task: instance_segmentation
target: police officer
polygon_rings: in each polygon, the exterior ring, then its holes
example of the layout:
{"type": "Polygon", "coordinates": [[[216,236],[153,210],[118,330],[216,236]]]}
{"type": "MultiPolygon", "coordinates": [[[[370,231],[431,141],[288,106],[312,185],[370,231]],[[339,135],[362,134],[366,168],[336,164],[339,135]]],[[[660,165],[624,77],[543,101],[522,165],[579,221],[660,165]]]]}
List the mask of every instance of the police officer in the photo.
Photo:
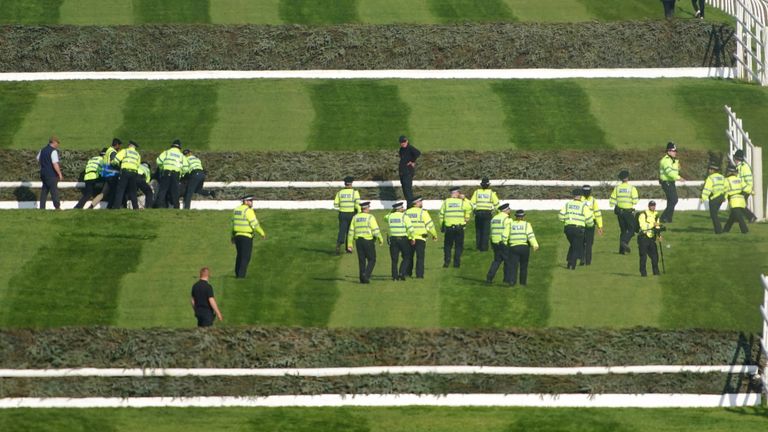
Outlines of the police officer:
{"type": "Polygon", "coordinates": [[[172,143],[171,147],[160,154],[156,161],[160,172],[158,193],[154,205],[156,208],[161,207],[166,207],[168,201],[173,208],[179,209],[179,185],[180,175],[183,163],[183,154],[181,150],[181,140],[175,139],[172,143]]]}
{"type": "Polygon", "coordinates": [[[666,153],[659,162],[659,181],[666,197],[667,204],[665,209],[660,218],[661,223],[672,223],[674,212],[678,199],[675,182],[678,181],[684,182],[686,180],[680,176],[680,163],[677,157],[677,148],[674,142],[668,142],[666,149],[666,153]]]}
{"type": "Polygon", "coordinates": [[[701,201],[703,203],[708,201],[709,211],[710,217],[712,221],[715,234],[721,234],[722,228],[718,213],[725,198],[725,178],[720,172],[719,166],[715,164],[711,164],[708,168],[709,173],[702,190],[701,201]]]}
{"type": "Polygon", "coordinates": [[[204,183],[206,176],[201,160],[191,152],[190,148],[183,151],[182,174],[186,183],[186,188],[184,196],[184,209],[190,209],[193,195],[196,193],[207,197],[214,198],[215,196],[214,192],[204,190],[204,183]]]}
{"type": "Polygon", "coordinates": [[[336,193],[334,200],[334,207],[338,212],[338,218],[339,226],[336,244],[336,254],[339,255],[341,246],[343,244],[346,251],[351,244],[346,244],[350,225],[355,214],[360,212],[360,197],[359,192],[353,189],[352,186],[354,179],[350,176],[344,177],[344,188],[336,193]]]}
{"type": "Polygon", "coordinates": [[[96,207],[105,197],[108,206],[112,201],[117,187],[117,183],[119,179],[119,167],[112,164],[113,161],[117,153],[121,148],[122,142],[119,138],[113,138],[111,146],[107,148],[102,160],[100,175],[105,181],[102,191],[92,200],[91,207],[96,207]]]}
{"type": "Polygon", "coordinates": [[[730,164],[726,172],[726,183],[725,194],[728,200],[730,209],[730,214],[722,232],[729,232],[734,222],[738,222],[742,233],[745,234],[749,231],[745,219],[746,217],[745,211],[746,205],[746,200],[743,192],[744,188],[744,182],[738,174],[738,169],[730,164]]]}
{"type": "Polygon", "coordinates": [[[414,198],[412,188],[413,179],[415,174],[415,167],[416,161],[421,154],[420,151],[410,144],[409,139],[405,136],[399,136],[399,142],[400,146],[398,156],[399,154],[399,164],[398,169],[402,188],[405,199],[409,202],[412,202],[414,198]]]}
{"type": "Polygon", "coordinates": [[[639,268],[641,276],[646,277],[647,273],[646,266],[647,258],[650,256],[653,275],[659,275],[659,269],[658,262],[659,260],[656,239],[661,239],[659,219],[656,209],[656,205],[655,201],[650,201],[648,205],[648,210],[642,212],[638,217],[638,245],[640,261],[639,268]]]}
{"type": "Polygon", "coordinates": [[[525,214],[524,210],[518,210],[515,214],[515,220],[511,222],[510,227],[509,244],[510,266],[510,285],[514,286],[517,281],[518,265],[519,267],[519,281],[520,285],[527,286],[527,270],[530,257],[530,249],[532,246],[534,251],[538,251],[539,247],[531,224],[525,220],[525,214]]]}
{"type": "Polygon", "coordinates": [[[591,185],[584,185],[582,188],[582,199],[593,212],[594,222],[593,224],[585,226],[585,237],[584,250],[580,264],[581,265],[591,265],[593,247],[596,229],[601,236],[603,235],[603,225],[602,214],[596,199],[591,193],[591,185]]]}
{"type": "Polygon", "coordinates": [[[139,175],[138,179],[137,184],[138,189],[141,190],[145,197],[144,208],[148,209],[153,207],[153,190],[151,186],[151,179],[152,173],[150,164],[146,162],[142,162],[139,168],[139,175]]]}
{"type": "Polygon", "coordinates": [[[120,150],[116,155],[114,159],[120,168],[120,176],[115,197],[110,208],[115,210],[123,207],[123,197],[126,196],[131,201],[133,210],[139,210],[137,195],[137,181],[139,176],[138,172],[141,161],[141,157],[138,151],[138,144],[133,141],[129,141],[128,148],[120,150]]]}
{"type": "Polygon", "coordinates": [[[451,196],[444,201],[439,212],[441,224],[445,231],[444,246],[444,258],[443,267],[448,268],[451,260],[451,250],[455,247],[455,252],[453,255],[453,267],[457,268],[460,267],[460,262],[464,244],[464,229],[471,216],[472,206],[460,191],[459,187],[450,188],[451,196]]]}
{"type": "Polygon", "coordinates": [[[620,183],[614,187],[609,200],[609,204],[614,207],[614,213],[617,215],[620,233],[620,241],[619,254],[626,254],[632,252],[629,243],[634,234],[634,207],[637,205],[639,197],[637,188],[629,184],[629,172],[623,169],[618,176],[620,183]]]}
{"type": "Polygon", "coordinates": [[[415,197],[410,208],[406,210],[405,215],[410,218],[414,231],[414,239],[416,240],[411,253],[411,258],[407,267],[409,276],[413,276],[413,268],[415,263],[416,271],[416,278],[424,278],[426,241],[428,236],[432,237],[435,242],[438,239],[436,230],[429,212],[423,209],[423,201],[422,197],[415,197]]]}
{"type": "Polygon", "coordinates": [[[508,242],[510,231],[511,220],[509,216],[510,211],[509,204],[505,203],[498,207],[498,213],[491,219],[490,224],[491,233],[490,238],[492,249],[494,253],[494,257],[486,277],[486,283],[491,284],[500,265],[504,263],[504,283],[510,283],[511,267],[510,268],[509,257],[508,242]]]}
{"type": "Polygon", "coordinates": [[[253,203],[253,196],[248,195],[242,198],[242,204],[234,209],[232,218],[231,241],[235,245],[237,253],[235,265],[235,272],[236,278],[245,278],[252,252],[254,232],[259,234],[263,240],[267,237],[258,220],[252,207],[253,203]]]}
{"type": "Polygon", "coordinates": [[[403,202],[398,202],[392,205],[392,212],[385,217],[389,227],[388,239],[391,262],[391,275],[393,281],[401,280],[405,280],[407,271],[411,257],[412,249],[415,244],[414,231],[410,217],[406,216],[403,202]],[[398,262],[401,256],[402,260],[398,269],[398,262]]]}
{"type": "Polygon", "coordinates": [[[98,156],[91,157],[87,162],[85,167],[84,178],[83,178],[85,185],[80,199],[74,208],[78,209],[82,209],[87,201],[94,196],[94,189],[100,178],[101,165],[107,149],[103,147],[98,156]]]}
{"type": "Polygon", "coordinates": [[[348,236],[348,250],[350,253],[353,249],[351,245],[353,241],[357,250],[359,269],[359,279],[361,284],[369,284],[372,273],[376,263],[376,253],[374,240],[378,241],[379,245],[383,244],[383,240],[380,229],[375,217],[370,212],[370,202],[360,202],[361,213],[356,214],[352,221],[348,236]]]}
{"type": "MultiPolygon", "coordinates": [[[[741,150],[737,150],[733,156],[739,176],[742,180],[743,188],[743,194],[747,200],[753,193],[753,175],[751,167],[744,159],[744,152],[741,150]]],[[[744,212],[749,222],[755,222],[757,219],[753,212],[749,208],[745,207],[744,212]]]]}
{"type": "Polygon", "coordinates": [[[474,209],[476,237],[476,248],[481,251],[487,251],[489,240],[491,227],[490,225],[493,209],[498,206],[499,202],[497,194],[489,188],[490,182],[488,177],[483,177],[481,181],[480,188],[475,190],[470,198],[470,202],[474,209]]]}
{"type": "Polygon", "coordinates": [[[559,219],[564,225],[564,232],[569,242],[569,248],[567,258],[567,268],[575,271],[577,260],[581,259],[584,249],[584,232],[586,225],[594,223],[593,212],[581,198],[582,192],[580,188],[572,190],[573,198],[564,205],[559,213],[559,219]]]}

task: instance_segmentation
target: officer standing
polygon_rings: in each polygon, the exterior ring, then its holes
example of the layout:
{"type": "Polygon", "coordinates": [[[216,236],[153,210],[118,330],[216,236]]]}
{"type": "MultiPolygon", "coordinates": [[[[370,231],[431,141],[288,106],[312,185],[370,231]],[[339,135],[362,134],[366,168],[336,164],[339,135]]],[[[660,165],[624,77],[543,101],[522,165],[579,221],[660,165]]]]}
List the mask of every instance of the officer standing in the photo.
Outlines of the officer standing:
{"type": "Polygon", "coordinates": [[[173,208],[179,209],[179,183],[183,160],[183,154],[181,151],[181,140],[175,139],[170,148],[162,152],[158,157],[156,162],[160,171],[159,184],[157,196],[155,200],[154,207],[167,207],[168,200],[173,208]]]}
{"type": "Polygon", "coordinates": [[[666,197],[667,204],[665,209],[660,218],[661,223],[672,223],[674,212],[678,199],[675,182],[678,181],[684,182],[685,180],[680,175],[680,163],[677,157],[677,150],[676,145],[672,142],[668,142],[666,149],[666,153],[659,162],[659,181],[666,197]]]}
{"type": "Polygon", "coordinates": [[[583,256],[579,265],[591,265],[593,247],[596,229],[601,236],[603,235],[603,225],[602,214],[596,199],[591,194],[591,185],[584,185],[582,188],[582,199],[593,212],[594,222],[593,224],[585,226],[585,239],[583,256]]]}
{"type": "Polygon", "coordinates": [[[442,226],[445,230],[444,247],[444,258],[443,267],[448,268],[451,261],[451,251],[455,246],[455,252],[453,255],[453,267],[456,268],[460,267],[460,262],[464,244],[464,229],[471,216],[472,206],[460,191],[460,187],[452,187],[450,190],[452,196],[444,200],[439,213],[442,226]]]}
{"type": "Polygon", "coordinates": [[[656,210],[656,205],[655,201],[650,201],[648,205],[648,210],[642,212],[638,217],[638,245],[640,260],[639,267],[641,276],[646,277],[647,273],[646,266],[647,258],[650,256],[653,275],[660,275],[659,270],[658,261],[659,261],[656,238],[661,239],[659,220],[656,210]]]}
{"type": "Polygon", "coordinates": [[[184,198],[184,209],[190,209],[193,195],[196,193],[207,197],[214,198],[215,196],[214,192],[204,190],[204,183],[206,176],[201,160],[191,152],[190,148],[183,151],[182,172],[186,182],[186,188],[184,198]]]}
{"type": "Polygon", "coordinates": [[[151,175],[152,177],[151,166],[146,162],[142,162],[139,168],[139,175],[137,183],[138,189],[141,190],[145,197],[144,208],[147,209],[152,208],[153,204],[153,190],[151,186],[151,175]]]}
{"type": "Polygon", "coordinates": [[[619,254],[626,254],[632,252],[629,243],[634,234],[634,207],[637,205],[639,197],[637,188],[629,184],[629,172],[623,169],[618,176],[621,182],[613,190],[609,200],[609,204],[614,207],[614,213],[617,215],[620,233],[620,241],[619,254]]]}
{"type": "Polygon", "coordinates": [[[480,251],[487,251],[489,241],[491,226],[490,224],[492,216],[493,209],[498,206],[499,202],[497,194],[489,188],[490,182],[488,177],[483,177],[481,181],[480,188],[474,191],[470,201],[474,209],[476,236],[476,248],[480,251]]]}
{"type": "Polygon", "coordinates": [[[354,179],[350,176],[344,177],[344,188],[336,193],[334,200],[334,207],[338,212],[338,218],[339,226],[336,244],[336,254],[339,255],[342,244],[347,251],[350,245],[346,243],[350,226],[353,218],[355,214],[360,212],[360,197],[359,192],[353,189],[352,186],[354,179]]]}
{"type": "Polygon", "coordinates": [[[58,188],[58,182],[64,179],[60,167],[60,161],[58,149],[60,143],[59,138],[55,136],[51,136],[47,145],[37,154],[37,158],[40,168],[40,178],[42,182],[42,188],[40,198],[40,209],[46,209],[47,196],[50,191],[52,201],[55,209],[60,211],[60,202],[58,188]]]}
{"type": "MultiPolygon", "coordinates": [[[[742,180],[743,188],[743,194],[746,201],[753,193],[753,175],[751,167],[744,159],[744,152],[741,150],[737,150],[734,154],[733,158],[736,163],[736,167],[738,171],[739,176],[742,180]]],[[[745,206],[744,211],[748,221],[754,223],[757,219],[753,212],[745,206]]]]}
{"type": "Polygon", "coordinates": [[[726,172],[726,185],[725,194],[728,200],[730,209],[730,214],[722,232],[729,232],[734,222],[738,222],[742,233],[745,234],[749,231],[745,219],[746,200],[743,193],[744,183],[738,174],[738,169],[730,164],[726,172]]]}
{"type": "Polygon", "coordinates": [[[414,231],[415,244],[413,246],[408,266],[408,275],[412,277],[413,273],[414,262],[416,269],[416,278],[424,278],[426,241],[427,237],[431,236],[436,242],[438,238],[436,230],[429,212],[422,208],[423,204],[422,197],[416,197],[412,203],[410,208],[406,210],[405,215],[410,218],[414,231]]]}
{"type": "Polygon", "coordinates": [[[504,263],[504,283],[510,283],[511,269],[509,259],[509,251],[508,242],[510,231],[511,220],[509,216],[510,211],[509,204],[505,203],[498,207],[498,213],[491,219],[490,224],[491,233],[490,238],[492,249],[494,253],[494,257],[486,277],[486,283],[491,284],[500,265],[504,263]]]}
{"type": "Polygon", "coordinates": [[[413,245],[415,245],[414,232],[410,217],[405,216],[405,209],[402,202],[398,202],[392,205],[392,212],[385,217],[389,227],[388,241],[391,261],[391,275],[393,281],[406,279],[406,275],[411,257],[413,245]],[[401,256],[402,260],[398,269],[398,262],[401,256]]]}
{"type": "Polygon", "coordinates": [[[131,202],[133,210],[139,210],[137,195],[137,183],[139,175],[138,171],[141,164],[141,157],[138,151],[138,144],[133,141],[129,141],[128,148],[120,150],[115,157],[115,161],[120,166],[120,176],[115,197],[110,208],[113,209],[120,209],[123,205],[123,197],[126,196],[131,202]]]}
{"type": "Polygon", "coordinates": [[[410,144],[408,138],[405,136],[400,136],[399,139],[400,146],[399,153],[399,167],[398,167],[401,184],[404,196],[407,202],[412,202],[414,198],[412,188],[412,184],[415,173],[415,165],[416,161],[420,155],[420,151],[410,144]]]}
{"type": "Polygon", "coordinates": [[[509,245],[510,265],[511,268],[510,285],[514,286],[517,281],[518,272],[517,270],[519,265],[519,283],[523,286],[527,286],[527,270],[530,257],[530,249],[532,246],[535,253],[539,248],[532,226],[529,222],[525,221],[525,214],[524,210],[518,210],[515,214],[515,219],[510,225],[509,245]]]}
{"type": "Polygon", "coordinates": [[[360,202],[361,213],[354,216],[348,235],[348,251],[352,252],[352,241],[357,249],[359,269],[359,279],[361,284],[369,284],[372,273],[376,263],[376,253],[374,240],[378,241],[379,245],[383,244],[383,240],[380,229],[375,217],[370,212],[370,202],[360,202]]]}
{"type": "Polygon", "coordinates": [[[80,199],[74,208],[78,209],[82,209],[87,201],[93,197],[94,188],[100,177],[101,166],[104,154],[106,153],[106,147],[100,151],[99,156],[91,157],[87,162],[85,167],[84,178],[83,178],[85,185],[80,199]]]}
{"type": "Polygon", "coordinates": [[[594,223],[593,214],[585,202],[581,200],[581,189],[574,189],[572,192],[573,198],[565,204],[559,213],[559,219],[564,225],[564,232],[569,242],[569,248],[567,258],[567,269],[575,270],[577,260],[581,259],[581,256],[584,250],[584,232],[586,225],[594,223]]]}
{"type": "Polygon", "coordinates": [[[708,202],[710,217],[712,221],[715,234],[721,234],[722,228],[718,213],[725,198],[725,177],[720,173],[720,169],[718,165],[712,164],[708,168],[709,174],[705,181],[701,196],[701,203],[708,202]]]}
{"type": "Polygon", "coordinates": [[[253,196],[246,196],[242,198],[242,204],[234,209],[233,213],[231,235],[231,241],[235,245],[237,253],[235,265],[235,272],[236,278],[245,278],[252,253],[253,241],[254,232],[259,234],[263,240],[267,237],[259,222],[252,207],[253,203],[253,196]]]}

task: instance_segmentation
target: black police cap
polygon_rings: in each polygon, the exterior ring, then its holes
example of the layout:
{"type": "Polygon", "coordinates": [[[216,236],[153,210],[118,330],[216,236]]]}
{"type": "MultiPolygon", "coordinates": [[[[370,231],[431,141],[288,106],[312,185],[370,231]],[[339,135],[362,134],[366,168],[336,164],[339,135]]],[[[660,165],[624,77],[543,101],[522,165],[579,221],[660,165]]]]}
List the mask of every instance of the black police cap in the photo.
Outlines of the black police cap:
{"type": "Polygon", "coordinates": [[[189,149],[184,149],[183,152],[184,155],[187,155],[191,153],[191,150],[189,149]]]}
{"type": "Polygon", "coordinates": [[[370,207],[370,201],[364,201],[366,202],[361,202],[360,205],[361,208],[365,208],[370,207]]]}
{"type": "Polygon", "coordinates": [[[138,142],[137,144],[135,141],[131,140],[129,140],[129,145],[131,145],[135,147],[135,148],[139,148],[138,142]]]}
{"type": "Polygon", "coordinates": [[[174,147],[181,148],[182,144],[180,140],[178,139],[174,139],[172,143],[172,147],[174,147]]]}
{"type": "Polygon", "coordinates": [[[572,190],[572,195],[575,196],[582,196],[583,193],[581,189],[579,188],[577,188],[572,190]]]}
{"type": "Polygon", "coordinates": [[[404,207],[404,204],[401,202],[397,202],[393,204],[392,205],[392,209],[399,209],[404,207]]]}
{"type": "Polygon", "coordinates": [[[505,203],[498,206],[498,210],[501,211],[507,210],[509,208],[509,204],[507,203],[505,203]]]}
{"type": "Polygon", "coordinates": [[[673,142],[668,142],[666,146],[666,151],[677,150],[676,144],[673,142]]]}
{"type": "Polygon", "coordinates": [[[253,201],[253,195],[246,195],[241,198],[241,201],[253,201]]]}
{"type": "Polygon", "coordinates": [[[102,148],[99,153],[102,157],[103,156],[106,154],[107,148],[105,147],[106,148],[102,148]]]}
{"type": "Polygon", "coordinates": [[[113,138],[112,142],[112,146],[119,145],[123,144],[122,143],[122,141],[118,138],[113,138]]]}
{"type": "Polygon", "coordinates": [[[521,209],[522,210],[517,210],[515,213],[515,217],[520,218],[525,217],[525,211],[521,209]]]}
{"type": "Polygon", "coordinates": [[[454,186],[449,189],[451,193],[452,192],[455,192],[460,191],[460,187],[456,186],[454,186]]]}
{"type": "Polygon", "coordinates": [[[490,185],[490,181],[488,177],[483,177],[481,180],[481,186],[488,186],[490,185]]]}
{"type": "Polygon", "coordinates": [[[619,172],[618,177],[620,180],[624,180],[629,178],[630,173],[626,170],[623,170],[619,172]]]}
{"type": "Polygon", "coordinates": [[[652,200],[652,201],[649,202],[648,206],[650,207],[654,207],[656,206],[656,202],[652,200]]]}
{"type": "Polygon", "coordinates": [[[744,158],[744,154],[743,150],[740,149],[736,151],[733,156],[734,159],[743,160],[744,158]]]}
{"type": "Polygon", "coordinates": [[[346,176],[343,180],[345,184],[352,184],[354,180],[355,179],[351,176],[346,176]]]}

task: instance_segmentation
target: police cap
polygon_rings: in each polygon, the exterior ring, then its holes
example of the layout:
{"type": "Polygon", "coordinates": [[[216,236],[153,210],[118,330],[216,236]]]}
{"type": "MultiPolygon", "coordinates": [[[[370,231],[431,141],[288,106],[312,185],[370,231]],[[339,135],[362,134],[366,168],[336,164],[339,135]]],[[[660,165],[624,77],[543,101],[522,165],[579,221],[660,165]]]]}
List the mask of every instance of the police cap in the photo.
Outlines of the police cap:
{"type": "Polygon", "coordinates": [[[246,195],[241,198],[241,201],[245,202],[246,201],[253,201],[253,195],[246,195]]]}
{"type": "Polygon", "coordinates": [[[404,207],[404,206],[403,202],[397,202],[393,204],[392,205],[392,209],[400,209],[404,207]]]}
{"type": "Polygon", "coordinates": [[[130,146],[134,146],[135,148],[139,148],[138,142],[137,144],[135,141],[131,140],[129,140],[129,144],[130,146]]]}
{"type": "Polygon", "coordinates": [[[666,151],[676,151],[677,149],[676,144],[673,142],[668,142],[666,146],[666,151]]]}
{"type": "Polygon", "coordinates": [[[521,209],[522,210],[517,210],[515,213],[515,217],[520,218],[526,217],[525,216],[525,211],[521,209]]]}
{"type": "Polygon", "coordinates": [[[187,155],[191,153],[191,150],[189,149],[184,149],[183,152],[184,155],[187,155]]]}
{"type": "Polygon", "coordinates": [[[582,196],[583,193],[581,189],[579,188],[577,188],[572,190],[572,195],[575,196],[582,196]]]}
{"type": "Polygon", "coordinates": [[[415,196],[411,202],[411,204],[412,204],[423,201],[423,197],[419,196],[416,197],[415,196]]]}
{"type": "Polygon", "coordinates": [[[371,201],[363,201],[365,202],[361,202],[360,205],[361,208],[369,208],[371,203],[369,202],[371,201]]]}
{"type": "Polygon", "coordinates": [[[737,170],[736,166],[729,164],[726,170],[726,173],[729,174],[738,173],[738,168],[737,170]]]}
{"type": "Polygon", "coordinates": [[[182,145],[180,140],[178,139],[174,139],[172,143],[172,147],[181,148],[182,145]]]}
{"type": "Polygon", "coordinates": [[[619,172],[618,177],[620,180],[624,180],[629,178],[630,173],[626,170],[623,170],[619,172]]]}
{"type": "Polygon", "coordinates": [[[498,210],[500,211],[504,211],[510,208],[508,203],[505,203],[498,206],[498,210]]]}
{"type": "Polygon", "coordinates": [[[449,189],[451,193],[452,192],[455,192],[460,191],[460,187],[456,186],[454,186],[449,189]]]}
{"type": "Polygon", "coordinates": [[[105,147],[100,150],[99,155],[104,156],[106,154],[107,148],[105,147]]]}
{"type": "Polygon", "coordinates": [[[719,171],[720,170],[720,166],[716,164],[710,164],[708,167],[708,169],[715,171],[719,171]]]}
{"type": "Polygon", "coordinates": [[[483,177],[481,181],[481,186],[486,187],[490,185],[490,181],[488,177],[483,177]]]}
{"type": "Polygon", "coordinates": [[[649,208],[650,207],[654,207],[656,206],[656,202],[652,200],[648,203],[649,208]]]}
{"type": "Polygon", "coordinates": [[[122,141],[118,138],[113,138],[112,142],[112,146],[119,145],[123,144],[122,143],[122,141]]]}
{"type": "Polygon", "coordinates": [[[744,160],[744,154],[743,150],[739,149],[734,153],[733,158],[739,160],[744,160]]]}
{"type": "Polygon", "coordinates": [[[345,185],[346,184],[352,184],[354,180],[355,179],[351,176],[347,176],[343,179],[345,185]]]}

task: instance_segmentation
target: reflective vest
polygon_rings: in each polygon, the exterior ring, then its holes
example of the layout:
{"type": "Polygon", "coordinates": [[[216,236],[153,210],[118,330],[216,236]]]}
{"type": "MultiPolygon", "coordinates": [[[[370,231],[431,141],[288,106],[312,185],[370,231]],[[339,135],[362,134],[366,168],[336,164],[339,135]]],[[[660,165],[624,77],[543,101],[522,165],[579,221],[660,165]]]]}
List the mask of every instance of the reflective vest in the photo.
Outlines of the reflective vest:
{"type": "Polygon", "coordinates": [[[509,246],[530,245],[538,249],[538,244],[531,224],[524,220],[515,220],[511,222],[510,227],[509,246]]]}
{"type": "Polygon", "coordinates": [[[146,183],[149,184],[151,181],[151,172],[149,168],[148,168],[144,165],[140,165],[139,168],[139,172],[144,178],[146,183]]]}
{"type": "Polygon", "coordinates": [[[385,218],[389,226],[389,236],[394,237],[406,237],[413,240],[414,232],[410,217],[406,216],[404,212],[396,211],[387,215],[385,218]]]}
{"type": "Polygon", "coordinates": [[[353,218],[348,236],[348,243],[351,243],[352,240],[360,238],[368,240],[378,239],[381,243],[383,241],[378,224],[374,216],[369,213],[359,213],[353,218]]]}
{"type": "Polygon", "coordinates": [[[360,206],[360,193],[352,188],[344,188],[335,194],[334,203],[334,208],[343,213],[358,213],[361,211],[360,206]]]}
{"type": "Polygon", "coordinates": [[[602,214],[596,199],[593,195],[588,197],[582,197],[582,199],[590,210],[593,212],[594,223],[590,225],[587,225],[587,227],[592,227],[597,226],[597,228],[602,228],[603,226],[602,214]]]}
{"type": "Polygon", "coordinates": [[[188,172],[197,171],[197,170],[201,171],[203,170],[203,166],[201,160],[197,157],[193,155],[192,155],[185,157],[185,158],[187,162],[188,172]]]}
{"type": "Polygon", "coordinates": [[[85,171],[84,180],[86,181],[98,179],[100,176],[100,168],[103,161],[103,156],[96,156],[89,159],[86,164],[85,171]]]}
{"type": "Polygon", "coordinates": [[[256,217],[254,210],[245,204],[243,204],[234,209],[232,220],[232,230],[233,236],[244,236],[252,239],[254,231],[258,233],[263,237],[265,235],[263,230],[260,226],[259,222],[256,217]]]}
{"type": "Polygon", "coordinates": [[[716,172],[709,175],[705,181],[701,196],[701,201],[708,200],[713,200],[721,196],[725,193],[726,184],[725,183],[725,177],[721,174],[716,172]]]}
{"type": "Polygon", "coordinates": [[[638,201],[638,190],[627,182],[622,182],[614,188],[609,200],[610,206],[615,207],[617,206],[622,209],[631,209],[635,207],[638,201]]]}
{"type": "Polygon", "coordinates": [[[673,158],[667,154],[660,160],[659,167],[659,179],[662,181],[674,182],[680,178],[679,171],[679,159],[673,158]]]}
{"type": "Polygon", "coordinates": [[[728,198],[729,206],[732,208],[746,208],[746,200],[743,194],[744,185],[741,178],[734,174],[726,178],[726,197],[728,198]]]}
{"type": "Polygon", "coordinates": [[[117,166],[120,164],[113,164],[113,162],[117,153],[117,150],[113,147],[108,147],[103,158],[104,164],[108,166],[113,165],[117,166]]]}
{"type": "Polygon", "coordinates": [[[594,223],[593,215],[591,211],[584,202],[579,199],[573,199],[575,200],[568,201],[560,211],[559,216],[560,221],[567,225],[573,225],[581,227],[590,226],[594,223]]]}
{"type": "Polygon", "coordinates": [[[466,199],[450,197],[444,201],[440,210],[440,217],[444,226],[449,227],[457,225],[465,225],[470,217],[472,209],[471,205],[466,199]]]}
{"type": "Polygon", "coordinates": [[[177,147],[173,147],[162,152],[158,157],[156,161],[157,164],[160,169],[166,171],[181,172],[182,167],[183,163],[183,154],[177,147]]]}
{"type": "Polygon", "coordinates": [[[504,212],[500,212],[492,218],[490,222],[491,232],[490,238],[492,243],[496,244],[498,243],[502,243],[506,244],[509,236],[509,225],[511,221],[508,213],[504,212]]]}
{"type": "Polygon", "coordinates": [[[639,228],[639,232],[649,238],[654,238],[654,228],[658,226],[658,213],[649,209],[641,213],[638,217],[639,228]]]}
{"type": "Polygon", "coordinates": [[[499,202],[498,198],[496,193],[490,189],[478,189],[473,192],[470,202],[476,210],[487,211],[491,211],[497,207],[499,202]]]}
{"type": "Polygon", "coordinates": [[[405,215],[410,218],[414,231],[414,238],[417,240],[425,240],[428,235],[430,235],[434,238],[436,238],[437,234],[431,217],[427,211],[419,207],[413,207],[406,210],[405,215]]]}
{"type": "Polygon", "coordinates": [[[739,176],[742,180],[743,184],[743,192],[747,194],[751,194],[753,190],[753,175],[751,167],[746,162],[742,161],[737,166],[739,176]]]}
{"type": "Polygon", "coordinates": [[[123,149],[115,155],[115,161],[121,169],[131,171],[138,171],[138,168],[141,162],[141,158],[139,152],[134,148],[128,147],[130,148],[123,149]]]}

